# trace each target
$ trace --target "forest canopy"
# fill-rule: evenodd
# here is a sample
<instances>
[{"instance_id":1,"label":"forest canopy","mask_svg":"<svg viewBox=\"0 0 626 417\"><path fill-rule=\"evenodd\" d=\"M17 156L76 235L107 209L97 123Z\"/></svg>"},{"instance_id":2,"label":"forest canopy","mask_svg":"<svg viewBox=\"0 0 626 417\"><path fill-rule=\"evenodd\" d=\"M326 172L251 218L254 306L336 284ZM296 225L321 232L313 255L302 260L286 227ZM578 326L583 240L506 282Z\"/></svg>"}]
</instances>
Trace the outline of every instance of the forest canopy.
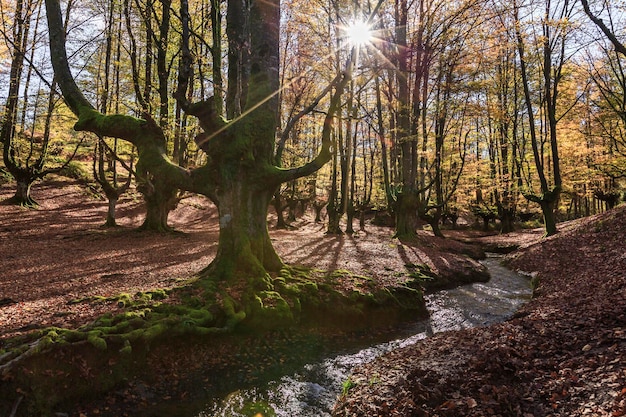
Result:
<instances>
[{"instance_id":1,"label":"forest canopy","mask_svg":"<svg viewBox=\"0 0 626 417\"><path fill-rule=\"evenodd\" d=\"M624 159L624 101L623 6L615 2L517 0L513 2L465 0L454 2L435 0L272 2L270 6L256 2L193 0L62 2L31 0L2 1L1 79L3 172L17 181L15 203L36 206L30 194L31 183L60 170L84 171L107 195L110 209L106 224L115 224L115 202L134 180L148 207L144 229L168 230L167 216L185 190L208 195L215 203L220 181L254 167L256 182L264 184L263 202L254 211L265 212L270 204L277 212L279 226L285 227L284 210L292 217L298 204L327 209L329 233L353 232L352 218L373 210L391 214L396 236L410 236L426 222L438 236L442 222L467 217L497 223L503 232L513 230L516 220L542 221L548 235L556 232L556 221L583 216L612 207L622 198L626 163ZM135 129L152 132L150 148ZM115 116L109 126L95 114ZM58 20L51 21L50 7L57 8ZM242 140L253 128L255 139ZM54 57L66 48L65 57Z\"/></svg>"}]
</instances>

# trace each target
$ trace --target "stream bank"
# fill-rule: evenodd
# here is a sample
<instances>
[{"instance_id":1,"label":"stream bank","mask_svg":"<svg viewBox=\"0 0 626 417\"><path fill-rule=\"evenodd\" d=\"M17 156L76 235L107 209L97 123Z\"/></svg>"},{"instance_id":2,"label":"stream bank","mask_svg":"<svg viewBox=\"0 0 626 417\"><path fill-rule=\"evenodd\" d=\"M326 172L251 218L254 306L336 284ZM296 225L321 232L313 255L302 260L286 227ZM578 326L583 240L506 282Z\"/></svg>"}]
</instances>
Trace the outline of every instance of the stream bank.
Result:
<instances>
[{"instance_id":1,"label":"stream bank","mask_svg":"<svg viewBox=\"0 0 626 417\"><path fill-rule=\"evenodd\" d=\"M162 291L148 292L129 297L93 297L75 301L79 303L115 303L123 310L121 314L104 316L82 329L45 328L17 338L1 340L0 369L3 381L0 391L0 411L19 410L14 416L67 414L64 410L75 408L77 403L97 402L98 415L125 415L119 412L145 408L155 401L164 402L175 396L183 400L203 393L192 392L200 379L216 390L231 389L231 382L253 384L263 375L281 373L337 346L345 346L342 340L357 340L370 337L372 332L385 333L387 328L425 316L422 283L437 286L455 285L448 277L437 273L424 266L407 264L407 272L396 272L393 283L382 284L373 279L342 270L329 273L314 272L311 276L320 282L308 281L303 285L316 289L297 302L300 319L297 326L284 326L281 322L269 323L260 329L253 328L244 320L235 327L205 327L212 314L203 314L202 305L197 312L189 305L171 305L160 302L166 294ZM485 280L487 274L485 268L463 256L449 254L465 262L479 266L459 275L458 282L475 279ZM282 275L277 278L283 286L290 285ZM179 310L186 315L178 318L174 312ZM204 326L195 332L194 323ZM128 415L138 415L139 411L133 411Z\"/></svg>"},{"instance_id":2,"label":"stream bank","mask_svg":"<svg viewBox=\"0 0 626 417\"><path fill-rule=\"evenodd\" d=\"M559 234L534 243L530 242L508 257L508 263L512 268L534 273L538 283L536 297L526 304L508 321L490 326L439 334L410 346L395 350L355 370L350 379L358 382L338 401L332 416L453 416L570 417L574 416L617 417L626 415L626 260L622 238L626 233L626 205L601 215L561 224Z\"/></svg>"},{"instance_id":3,"label":"stream bank","mask_svg":"<svg viewBox=\"0 0 626 417\"><path fill-rule=\"evenodd\" d=\"M150 353L151 359L147 365L152 369L180 369L178 374L154 374L151 379L136 379L113 392L105 398L82 406L79 411L89 417L97 409L99 416L127 415L137 417L178 416L182 417L221 416L225 417L252 416L262 412L263 417L278 416L318 417L328 416L352 368L368 361L385 352L430 336L434 333L452 329L480 326L499 321L511 315L529 296L528 280L501 267L498 258L489 258L485 262L494 277L488 283L478 283L432 293L425 298L431 315L428 319L391 326L359 331L334 331L328 327L312 332L281 330L258 335L226 336L211 349L205 345L186 346L187 340L160 347Z\"/></svg>"},{"instance_id":4,"label":"stream bank","mask_svg":"<svg viewBox=\"0 0 626 417\"><path fill-rule=\"evenodd\" d=\"M285 372L279 377L272 376L263 383L250 388L238 389L223 398L212 398L204 405L199 413L179 414L188 417L247 417L252 407L257 407L264 417L276 416L283 417L329 417L334 404L342 391L349 392L358 382L349 377L351 372L356 366L362 365L387 352L410 345L440 332L488 325L508 318L529 298L531 293L527 277L521 276L503 267L500 263L500 257L490 257L483 262L491 276L490 282L469 284L452 289L433 292L425 298L430 315L427 319L404 324L384 334L371 335L359 344L344 341L334 345L336 350L332 355L320 355L320 359L306 363L293 373ZM164 415L154 409L150 415L155 416Z\"/></svg>"}]
</instances>

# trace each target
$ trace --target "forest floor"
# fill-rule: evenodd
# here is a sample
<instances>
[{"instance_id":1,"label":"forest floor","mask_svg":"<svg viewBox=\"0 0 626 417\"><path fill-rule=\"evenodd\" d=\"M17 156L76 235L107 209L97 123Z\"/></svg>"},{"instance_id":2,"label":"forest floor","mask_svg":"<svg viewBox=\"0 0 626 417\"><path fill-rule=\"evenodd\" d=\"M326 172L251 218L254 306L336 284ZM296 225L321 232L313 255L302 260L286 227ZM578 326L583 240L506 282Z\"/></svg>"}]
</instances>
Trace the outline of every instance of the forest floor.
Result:
<instances>
[{"instance_id":1,"label":"forest floor","mask_svg":"<svg viewBox=\"0 0 626 417\"><path fill-rule=\"evenodd\" d=\"M626 252L622 241L626 233L626 211L623 207L595 219L580 220L562 225L559 235L542 240L540 230L521 231L502 236L473 231L445 231L451 239L439 239L422 232L418 244L406 244L391 237L392 229L370 225L353 235L325 236L323 225L314 223L306 215L293 230L269 230L277 251L286 262L329 270L342 269L373 277L384 285L415 265L426 264L436 272L461 270L467 257L440 258L438 250L466 251L455 239L479 242L487 248L523 246L509 259L512 267L537 274L541 282L536 297L511 320L496 326L442 334L401 351L394 352L358 371L353 378L356 384L338 406L336 415L365 416L568 416L585 415L618 417L626 414ZM57 176L33 187L33 196L41 205L36 211L0 204L0 340L47 326L77 327L118 308L116 303L70 303L74 300L89 296L106 296L176 286L207 266L216 253L218 230L217 212L208 200L197 197L183 199L170 218L170 224L181 232L167 235L133 231L142 222L142 202L138 196L122 198L118 211L119 228L103 229L107 203L91 195L84 187ZM0 202L13 195L10 183L0 187Z\"/></svg>"},{"instance_id":2,"label":"forest floor","mask_svg":"<svg viewBox=\"0 0 626 417\"><path fill-rule=\"evenodd\" d=\"M60 176L33 186L33 198L41 204L36 210L0 204L0 348L2 339L50 326L76 328L108 312L116 312L119 308L116 301L97 303L73 303L71 301L93 296L112 296L180 285L206 267L216 254L218 235L218 220L216 208L205 197L184 198L170 215L170 223L179 233L162 234L136 231L143 219L144 211L141 196L131 194L122 198L117 211L118 228L103 228L107 206L106 201L94 197L87 188ZM482 267L477 262L462 255L441 256L440 250L460 253L473 252L476 258L481 250L452 240L435 238L423 232L423 245L405 244L392 237L392 229L367 225L366 230L350 235L325 235L325 225L316 223L307 215L295 222L292 230L278 230L270 226L270 236L277 251L285 262L329 271L344 270L356 274L375 278L379 286L390 286L407 276L415 265L426 265L443 278L451 278L459 271L474 271ZM10 183L0 187L0 203L12 196L13 189ZM475 277L467 276L465 280L470 281Z\"/></svg>"}]
</instances>

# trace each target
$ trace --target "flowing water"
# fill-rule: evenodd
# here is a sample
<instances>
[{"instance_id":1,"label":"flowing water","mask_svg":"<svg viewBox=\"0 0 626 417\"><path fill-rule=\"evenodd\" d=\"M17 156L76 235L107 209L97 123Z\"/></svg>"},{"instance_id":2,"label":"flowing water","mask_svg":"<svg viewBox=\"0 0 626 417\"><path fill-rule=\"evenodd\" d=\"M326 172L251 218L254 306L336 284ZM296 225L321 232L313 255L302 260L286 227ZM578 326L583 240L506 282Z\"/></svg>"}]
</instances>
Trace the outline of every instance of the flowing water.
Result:
<instances>
[{"instance_id":1,"label":"flowing water","mask_svg":"<svg viewBox=\"0 0 626 417\"><path fill-rule=\"evenodd\" d=\"M192 414L198 417L272 416L287 417L314 417L329 416L334 403L350 373L354 367L372 360L389 350L411 344L438 332L486 325L505 320L515 312L531 295L528 278L515 273L501 266L498 257L489 257L483 262L493 276L489 282L473 284L450 290L439 291L426 297L430 318L398 329L395 340L376 343L369 347L360 349L346 348L315 362L307 363L294 373L275 378L253 388L236 390L224 398L210 401L201 412Z\"/></svg>"},{"instance_id":2,"label":"flowing water","mask_svg":"<svg viewBox=\"0 0 626 417\"><path fill-rule=\"evenodd\" d=\"M243 358L238 365L210 376L211 385L199 382L191 388L195 393L186 401L161 401L145 413L140 413L142 417L168 416L197 417L318 417L329 416L333 406L353 368L370 361L392 349L412 344L437 332L481 326L505 320L513 314L531 295L528 277L517 274L500 265L500 256L491 256L482 262L488 269L492 277L489 282L472 284L449 290L438 291L425 297L430 315L428 319L404 325L389 332L360 334L356 336L334 338L330 341L323 339L316 340L304 339L275 341L259 340L252 343L247 342L242 350L243 354L235 353Z\"/></svg>"}]
</instances>

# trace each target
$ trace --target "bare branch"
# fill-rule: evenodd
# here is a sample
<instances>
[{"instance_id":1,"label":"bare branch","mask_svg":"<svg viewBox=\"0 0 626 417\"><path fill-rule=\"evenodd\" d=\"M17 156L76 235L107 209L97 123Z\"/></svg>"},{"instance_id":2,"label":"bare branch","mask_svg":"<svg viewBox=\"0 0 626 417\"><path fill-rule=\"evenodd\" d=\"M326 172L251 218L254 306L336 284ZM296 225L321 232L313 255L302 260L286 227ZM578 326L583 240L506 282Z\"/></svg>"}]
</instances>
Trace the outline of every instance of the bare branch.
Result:
<instances>
[{"instance_id":1,"label":"bare branch","mask_svg":"<svg viewBox=\"0 0 626 417\"><path fill-rule=\"evenodd\" d=\"M599 29L604 33L614 46L617 52L621 53L622 55L626 56L626 46L618 40L614 33L604 24L603 20L593 14L590 9L588 0L581 0L583 7L585 12L588 16Z\"/></svg>"}]
</instances>

